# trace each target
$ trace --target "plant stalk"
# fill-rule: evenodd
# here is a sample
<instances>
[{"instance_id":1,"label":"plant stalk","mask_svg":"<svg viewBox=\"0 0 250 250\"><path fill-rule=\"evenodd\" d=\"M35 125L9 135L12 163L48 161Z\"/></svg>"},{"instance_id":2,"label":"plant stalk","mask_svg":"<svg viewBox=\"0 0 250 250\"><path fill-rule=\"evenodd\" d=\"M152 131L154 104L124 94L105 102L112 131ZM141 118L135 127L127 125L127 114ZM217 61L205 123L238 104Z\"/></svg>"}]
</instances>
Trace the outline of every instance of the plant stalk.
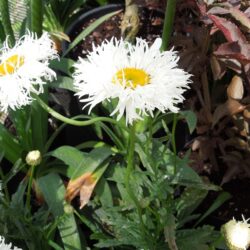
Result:
<instances>
[{"instance_id":1,"label":"plant stalk","mask_svg":"<svg viewBox=\"0 0 250 250\"><path fill-rule=\"evenodd\" d=\"M164 24L162 38L162 42L161 51L164 51L168 48L171 35L173 27L175 14L176 6L176 1L178 0L168 0L167 2L165 14Z\"/></svg>"},{"instance_id":2,"label":"plant stalk","mask_svg":"<svg viewBox=\"0 0 250 250\"><path fill-rule=\"evenodd\" d=\"M43 0L31 0L31 30L36 33L39 38L42 35L43 27L42 28L43 20Z\"/></svg>"},{"instance_id":3,"label":"plant stalk","mask_svg":"<svg viewBox=\"0 0 250 250\"><path fill-rule=\"evenodd\" d=\"M35 166L31 166L31 172L30 170L29 180L27 192L26 206L28 209L29 212L31 208L31 191L33 179Z\"/></svg>"},{"instance_id":4,"label":"plant stalk","mask_svg":"<svg viewBox=\"0 0 250 250\"><path fill-rule=\"evenodd\" d=\"M130 139L128 152L128 156L127 161L128 161L127 166L125 177L125 186L128 194L130 198L131 198L135 205L139 216L140 224L142 231L146 234L144 235L148 235L142 218L142 210L139 202L134 194L130 184L130 176L134 169L134 161L135 143L135 124L131 125L130 130L129 139Z\"/></svg>"},{"instance_id":5,"label":"plant stalk","mask_svg":"<svg viewBox=\"0 0 250 250\"><path fill-rule=\"evenodd\" d=\"M89 120L83 121L76 120L69 118L66 117L60 114L51 108L44 102L42 100L40 97L34 94L33 95L38 102L42 108L55 118L65 123L76 126L86 126L91 125L97 122L107 122L112 124L116 124L119 123L115 120L111 118L105 117L93 117L95 118L89 117Z\"/></svg>"},{"instance_id":6,"label":"plant stalk","mask_svg":"<svg viewBox=\"0 0 250 250\"><path fill-rule=\"evenodd\" d=\"M8 38L8 41L11 47L13 47L15 44L15 39L13 30L11 24L9 9L8 0L0 0L0 11L1 15L2 23L5 33Z\"/></svg>"}]
</instances>

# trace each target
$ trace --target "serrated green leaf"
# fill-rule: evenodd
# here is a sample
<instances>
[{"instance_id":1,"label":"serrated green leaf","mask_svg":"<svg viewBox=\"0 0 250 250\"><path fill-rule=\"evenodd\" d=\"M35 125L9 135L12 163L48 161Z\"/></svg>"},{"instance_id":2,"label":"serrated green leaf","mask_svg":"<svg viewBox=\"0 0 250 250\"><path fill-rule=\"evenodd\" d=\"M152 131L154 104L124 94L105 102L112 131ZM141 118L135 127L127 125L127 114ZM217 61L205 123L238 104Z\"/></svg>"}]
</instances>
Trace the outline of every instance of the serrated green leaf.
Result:
<instances>
[{"instance_id":1,"label":"serrated green leaf","mask_svg":"<svg viewBox=\"0 0 250 250\"><path fill-rule=\"evenodd\" d=\"M10 111L10 118L14 125L16 130L17 136L22 147L24 149L27 151L33 150L32 149L32 132L30 128L31 123L30 110L27 106L23 108L18 110L12 111Z\"/></svg>"},{"instance_id":2,"label":"serrated green leaf","mask_svg":"<svg viewBox=\"0 0 250 250\"><path fill-rule=\"evenodd\" d=\"M209 244L215 242L221 234L215 231L214 231L213 227L209 226L203 226L203 227L195 229L186 229L177 231L177 245L179 250L209 250Z\"/></svg>"},{"instance_id":3,"label":"serrated green leaf","mask_svg":"<svg viewBox=\"0 0 250 250\"><path fill-rule=\"evenodd\" d=\"M193 187L187 187L183 192L180 198L176 199L175 204L175 208L177 212L178 223L178 227L180 227L184 224L187 217L191 215L194 210L199 206L206 196L207 196L208 192L207 190L200 189ZM183 221L184 219L184 223Z\"/></svg>"}]
</instances>

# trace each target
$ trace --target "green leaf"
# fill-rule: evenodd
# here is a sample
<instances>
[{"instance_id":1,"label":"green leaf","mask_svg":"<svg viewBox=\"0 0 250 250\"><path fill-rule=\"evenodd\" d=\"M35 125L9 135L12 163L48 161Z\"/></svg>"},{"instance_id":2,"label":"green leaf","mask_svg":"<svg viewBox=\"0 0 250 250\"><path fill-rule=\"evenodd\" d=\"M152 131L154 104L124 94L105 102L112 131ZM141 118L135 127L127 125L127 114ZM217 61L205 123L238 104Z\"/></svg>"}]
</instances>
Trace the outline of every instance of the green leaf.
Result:
<instances>
[{"instance_id":1,"label":"green leaf","mask_svg":"<svg viewBox=\"0 0 250 250\"><path fill-rule=\"evenodd\" d=\"M73 212L68 212L67 215L64 211L65 204L69 208L72 205L66 204L64 200L65 192L65 188L63 182L59 176L55 174L49 174L49 175L42 177L37 180L37 183L44 196L45 199L52 213L55 218L60 217L60 221L58 227L64 246L64 250L73 250L86 249L86 246L81 245L80 236L77 227Z\"/></svg>"},{"instance_id":2,"label":"green leaf","mask_svg":"<svg viewBox=\"0 0 250 250\"><path fill-rule=\"evenodd\" d=\"M36 33L38 36L39 38L42 34L42 30L43 16L43 0L30 0L31 16L31 31Z\"/></svg>"},{"instance_id":3,"label":"green leaf","mask_svg":"<svg viewBox=\"0 0 250 250\"><path fill-rule=\"evenodd\" d=\"M71 91L76 92L76 91L73 84L73 79L69 77L62 76L58 76L57 79L49 84L49 87L55 88L59 88L66 89Z\"/></svg>"},{"instance_id":4,"label":"green leaf","mask_svg":"<svg viewBox=\"0 0 250 250\"><path fill-rule=\"evenodd\" d=\"M30 114L30 108L26 106L26 107L23 108L18 110L12 111L14 110L10 111L11 122L12 121L15 127L18 138L22 147L27 151L33 150L32 149L32 135L30 127L31 123Z\"/></svg>"},{"instance_id":5,"label":"green leaf","mask_svg":"<svg viewBox=\"0 0 250 250\"><path fill-rule=\"evenodd\" d=\"M215 242L219 237L220 233L214 231L212 226L203 226L202 228L192 229L186 229L177 231L176 235L177 239L177 245L179 250L209 250L209 248L208 244Z\"/></svg>"},{"instance_id":6,"label":"green leaf","mask_svg":"<svg viewBox=\"0 0 250 250\"><path fill-rule=\"evenodd\" d=\"M73 64L76 63L72 60L68 58L60 58L60 62L58 59L51 60L50 62L50 66L52 69L61 71L63 73L68 74L66 75L71 76L73 71Z\"/></svg>"},{"instance_id":7,"label":"green leaf","mask_svg":"<svg viewBox=\"0 0 250 250\"><path fill-rule=\"evenodd\" d=\"M86 28L75 38L73 42L71 42L68 48L64 53L63 56L65 56L67 54L79 43L87 36L95 30L98 26L111 17L115 15L121 11L114 11L116 12L109 13L101 17L95 21Z\"/></svg>"},{"instance_id":8,"label":"green leaf","mask_svg":"<svg viewBox=\"0 0 250 250\"><path fill-rule=\"evenodd\" d=\"M3 124L0 123L0 151L4 152L4 155L6 159L13 163L15 163L20 157L22 152L22 148L21 146L14 136L5 128Z\"/></svg>"},{"instance_id":9,"label":"green leaf","mask_svg":"<svg viewBox=\"0 0 250 250\"><path fill-rule=\"evenodd\" d=\"M0 42L3 43L5 41L6 37L4 29L2 22L0 22Z\"/></svg>"},{"instance_id":10,"label":"green leaf","mask_svg":"<svg viewBox=\"0 0 250 250\"><path fill-rule=\"evenodd\" d=\"M111 190L107 181L103 178L101 178L98 183L95 189L95 192L98 198L99 198L102 205L102 206L107 207L113 206L113 200Z\"/></svg>"},{"instance_id":11,"label":"green leaf","mask_svg":"<svg viewBox=\"0 0 250 250\"><path fill-rule=\"evenodd\" d=\"M194 187L187 187L183 192L181 196L181 197L176 200L176 207L178 222L178 227L179 227L186 222L185 219L192 214L192 213L201 203L207 195L208 191L206 190L198 189ZM182 223L182 220L184 220L184 223Z\"/></svg>"},{"instance_id":12,"label":"green leaf","mask_svg":"<svg viewBox=\"0 0 250 250\"><path fill-rule=\"evenodd\" d=\"M0 3L0 11L1 15L2 25L4 29L5 34L9 37L9 44L13 47L15 43L15 39L13 30L11 24L9 8L9 4L8 0L1 0Z\"/></svg>"},{"instance_id":13,"label":"green leaf","mask_svg":"<svg viewBox=\"0 0 250 250\"><path fill-rule=\"evenodd\" d=\"M11 169L5 176L4 180L1 181L3 181L2 186L3 187L7 186L7 183L20 171L22 170L20 169L23 169L25 165L22 161L22 159L18 159L15 163Z\"/></svg>"},{"instance_id":14,"label":"green leaf","mask_svg":"<svg viewBox=\"0 0 250 250\"><path fill-rule=\"evenodd\" d=\"M39 104L36 100L34 100L31 105L31 122L32 140L32 144L33 150L37 149L41 151L42 152L44 152L44 147L46 143L47 139L48 127L48 114ZM43 100L43 101L47 103L48 101L48 94L46 88L44 92L44 94L40 96Z\"/></svg>"},{"instance_id":15,"label":"green leaf","mask_svg":"<svg viewBox=\"0 0 250 250\"><path fill-rule=\"evenodd\" d=\"M202 216L196 223L195 226L197 225L204 220L204 219L218 208L226 201L231 198L231 195L230 194L226 192L222 192L216 199L213 203Z\"/></svg>"},{"instance_id":16,"label":"green leaf","mask_svg":"<svg viewBox=\"0 0 250 250\"><path fill-rule=\"evenodd\" d=\"M74 179L80 176L84 173L89 172L94 172L103 162L105 160L112 154L112 152L109 148L105 147L97 148L93 150L89 153L86 153L82 152L75 148L70 146L63 146L59 148L58 148L51 153L51 155L63 161L68 167L67 172L67 176L72 179Z\"/></svg>"},{"instance_id":17,"label":"green leaf","mask_svg":"<svg viewBox=\"0 0 250 250\"><path fill-rule=\"evenodd\" d=\"M176 229L175 217L171 214L169 214L168 217L167 221L167 225L165 226L164 231L165 239L169 246L171 250L178 250L176 243L175 233Z\"/></svg>"},{"instance_id":18,"label":"green leaf","mask_svg":"<svg viewBox=\"0 0 250 250\"><path fill-rule=\"evenodd\" d=\"M192 111L181 111L180 113L183 117L184 118L186 119L189 129L190 133L193 133L194 129L195 130L197 122L197 118L194 112Z\"/></svg>"},{"instance_id":19,"label":"green leaf","mask_svg":"<svg viewBox=\"0 0 250 250\"><path fill-rule=\"evenodd\" d=\"M100 5L104 5L108 4L108 0L97 0L97 1Z\"/></svg>"}]
</instances>

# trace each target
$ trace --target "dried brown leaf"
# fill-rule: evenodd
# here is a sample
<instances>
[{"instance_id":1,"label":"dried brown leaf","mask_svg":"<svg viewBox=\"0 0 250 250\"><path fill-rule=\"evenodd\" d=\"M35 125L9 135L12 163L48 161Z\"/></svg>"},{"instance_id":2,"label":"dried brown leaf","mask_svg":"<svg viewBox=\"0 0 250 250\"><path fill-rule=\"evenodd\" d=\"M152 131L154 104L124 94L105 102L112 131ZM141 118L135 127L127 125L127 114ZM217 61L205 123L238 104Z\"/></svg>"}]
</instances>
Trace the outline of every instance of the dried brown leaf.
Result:
<instances>
[{"instance_id":1,"label":"dried brown leaf","mask_svg":"<svg viewBox=\"0 0 250 250\"><path fill-rule=\"evenodd\" d=\"M80 208L83 208L88 202L89 201L93 191L97 182L95 177L94 177L92 173L86 173L76 179L72 180L69 181L66 191L65 199L69 202L73 200L77 195L80 195Z\"/></svg>"},{"instance_id":2,"label":"dried brown leaf","mask_svg":"<svg viewBox=\"0 0 250 250\"><path fill-rule=\"evenodd\" d=\"M236 148L242 150L246 150L248 147L248 143L244 140L238 137L232 137L234 138L230 138L224 141L224 145L227 146L235 147Z\"/></svg>"},{"instance_id":3,"label":"dried brown leaf","mask_svg":"<svg viewBox=\"0 0 250 250\"><path fill-rule=\"evenodd\" d=\"M231 116L241 112L246 108L246 106L241 104L241 103L236 100L232 99L228 99L226 102L218 106L217 107L214 112L213 116L213 120L212 127L214 127L220 119L224 117L225 116Z\"/></svg>"},{"instance_id":4,"label":"dried brown leaf","mask_svg":"<svg viewBox=\"0 0 250 250\"><path fill-rule=\"evenodd\" d=\"M209 14L213 14L211 15L219 14L223 15L224 14L228 14L229 12L230 11L226 9L218 6L216 6L212 8L206 13Z\"/></svg>"},{"instance_id":5,"label":"dried brown leaf","mask_svg":"<svg viewBox=\"0 0 250 250\"><path fill-rule=\"evenodd\" d=\"M232 79L227 89L227 94L228 98L231 98L237 100L241 100L243 98L244 90L242 78L236 75L232 78Z\"/></svg>"},{"instance_id":6,"label":"dried brown leaf","mask_svg":"<svg viewBox=\"0 0 250 250\"><path fill-rule=\"evenodd\" d=\"M250 120L250 108L249 107L245 109L243 113L243 115L246 120Z\"/></svg>"},{"instance_id":7,"label":"dried brown leaf","mask_svg":"<svg viewBox=\"0 0 250 250\"><path fill-rule=\"evenodd\" d=\"M248 64L250 61L250 48L249 44L240 44L236 41L237 42L233 42L225 43L221 44L214 53L217 57L222 58L230 59L234 59L238 60L241 64Z\"/></svg>"},{"instance_id":8,"label":"dried brown leaf","mask_svg":"<svg viewBox=\"0 0 250 250\"><path fill-rule=\"evenodd\" d=\"M214 80L217 80L222 78L226 71L222 64L220 64L220 63L215 56L211 56L210 61L212 71Z\"/></svg>"}]
</instances>

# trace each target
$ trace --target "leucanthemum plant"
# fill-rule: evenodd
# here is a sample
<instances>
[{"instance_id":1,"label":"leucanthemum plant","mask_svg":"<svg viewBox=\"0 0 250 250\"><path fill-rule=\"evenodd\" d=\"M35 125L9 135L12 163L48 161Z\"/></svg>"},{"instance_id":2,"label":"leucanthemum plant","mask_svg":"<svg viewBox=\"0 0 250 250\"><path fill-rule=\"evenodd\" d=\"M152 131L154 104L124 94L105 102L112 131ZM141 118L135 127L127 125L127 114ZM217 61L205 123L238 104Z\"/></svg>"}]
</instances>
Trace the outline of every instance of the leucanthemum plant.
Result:
<instances>
[{"instance_id":1,"label":"leucanthemum plant","mask_svg":"<svg viewBox=\"0 0 250 250\"><path fill-rule=\"evenodd\" d=\"M119 120L125 114L127 124L132 124L134 120L142 119L142 116L150 114L153 117L153 111L157 109L163 112L168 110L174 112L178 112L178 105L184 101L183 94L190 82L190 75L178 67L178 62L179 58L174 50L160 52L162 40L158 37L150 48L149 44L144 40L137 37L135 45L122 40L118 40L114 38L110 41L105 41L98 47L93 46L93 51L88 53L87 60L80 58L75 65L74 84L81 102L87 102L85 106L90 106L89 113L97 104L106 100L110 101L117 98L117 105L114 109L111 115L118 113L117 119Z\"/></svg>"},{"instance_id":2,"label":"leucanthemum plant","mask_svg":"<svg viewBox=\"0 0 250 250\"><path fill-rule=\"evenodd\" d=\"M56 76L54 71L48 67L49 61L51 59L57 58L57 53L53 46L53 42L47 33L44 33L39 39L34 33L29 33L18 40L13 48L10 48L7 39L0 51L0 111L6 112L10 109L15 110L20 108L25 105L30 104L32 100L31 93L40 94L44 90L43 86L46 82L51 80Z\"/></svg>"},{"instance_id":3,"label":"leucanthemum plant","mask_svg":"<svg viewBox=\"0 0 250 250\"><path fill-rule=\"evenodd\" d=\"M0 236L0 249L3 250L21 250L21 249L14 246L14 248L11 243L9 244L5 243L5 238L2 236Z\"/></svg>"}]
</instances>

